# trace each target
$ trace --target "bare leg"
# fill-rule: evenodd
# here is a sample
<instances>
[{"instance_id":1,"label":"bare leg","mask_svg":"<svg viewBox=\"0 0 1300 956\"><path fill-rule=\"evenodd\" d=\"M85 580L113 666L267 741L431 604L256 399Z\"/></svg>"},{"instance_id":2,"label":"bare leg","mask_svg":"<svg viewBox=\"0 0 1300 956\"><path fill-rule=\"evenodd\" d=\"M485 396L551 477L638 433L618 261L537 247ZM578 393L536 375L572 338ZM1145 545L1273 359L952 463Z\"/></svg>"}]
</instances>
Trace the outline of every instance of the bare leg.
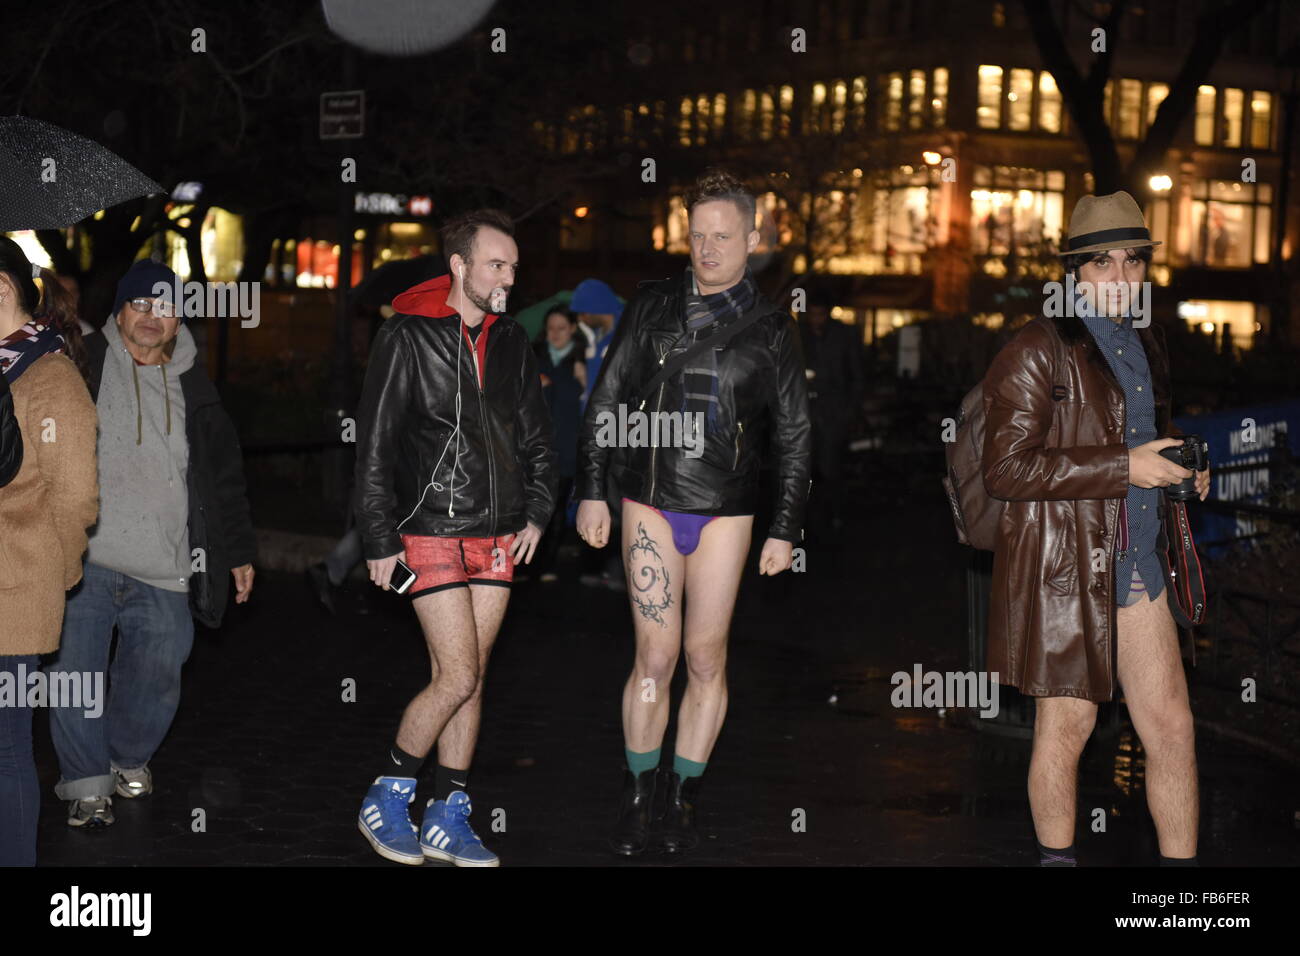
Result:
<instances>
[{"instance_id":1,"label":"bare leg","mask_svg":"<svg viewBox=\"0 0 1300 956\"><path fill-rule=\"evenodd\" d=\"M1146 753L1146 781L1148 804L1156 827L1162 856L1187 859L1196 855L1199 808L1193 721L1175 625L1168 609L1166 589L1154 601L1147 597L1131 607L1118 609L1118 674L1132 721Z\"/></svg>"},{"instance_id":2,"label":"bare leg","mask_svg":"<svg viewBox=\"0 0 1300 956\"><path fill-rule=\"evenodd\" d=\"M432 593L414 599L413 603L429 649L432 675L430 683L410 702L403 715L396 742L403 751L417 757L426 756L452 716L474 692L479 680L479 659L474 612L468 588L458 587Z\"/></svg>"},{"instance_id":3,"label":"bare leg","mask_svg":"<svg viewBox=\"0 0 1300 956\"><path fill-rule=\"evenodd\" d=\"M624 502L622 517L622 542L636 641L634 665L624 690L622 712L626 747L633 752L643 753L661 746L668 717L669 689L680 651L684 560L672 543L671 530L666 520L652 509L634 502Z\"/></svg>"},{"instance_id":4,"label":"bare leg","mask_svg":"<svg viewBox=\"0 0 1300 956\"><path fill-rule=\"evenodd\" d=\"M471 764L478 737L481 720L482 695L487 664L509 601L510 588L488 585L470 585L469 592L471 597L477 638L478 662L478 679L472 694L464 701L447 722L444 730L438 739L438 760L444 767L468 770Z\"/></svg>"},{"instance_id":5,"label":"bare leg","mask_svg":"<svg viewBox=\"0 0 1300 956\"><path fill-rule=\"evenodd\" d=\"M1028 794L1038 842L1047 847L1062 848L1073 845L1076 816L1078 761L1095 724L1097 705L1089 701L1070 697L1039 697L1036 701L1033 747L1028 778Z\"/></svg>"},{"instance_id":6,"label":"bare leg","mask_svg":"<svg viewBox=\"0 0 1300 956\"><path fill-rule=\"evenodd\" d=\"M680 705L675 752L683 758L702 763L708 760L724 720L728 701L725 670L729 628L752 531L753 516L729 516L715 519L703 528L698 548L685 559L686 587L690 602L686 614L684 643L688 672L688 683Z\"/></svg>"}]
</instances>

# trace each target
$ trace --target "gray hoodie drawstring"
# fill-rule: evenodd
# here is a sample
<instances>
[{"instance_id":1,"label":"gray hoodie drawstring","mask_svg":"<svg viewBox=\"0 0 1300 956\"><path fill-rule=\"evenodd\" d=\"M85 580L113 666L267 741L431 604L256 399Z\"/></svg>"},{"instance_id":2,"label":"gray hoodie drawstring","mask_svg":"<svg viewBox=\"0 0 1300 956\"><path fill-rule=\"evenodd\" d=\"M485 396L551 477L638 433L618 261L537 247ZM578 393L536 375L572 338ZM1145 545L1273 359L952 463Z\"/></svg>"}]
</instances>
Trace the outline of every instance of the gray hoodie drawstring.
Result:
<instances>
[{"instance_id":1,"label":"gray hoodie drawstring","mask_svg":"<svg viewBox=\"0 0 1300 956\"><path fill-rule=\"evenodd\" d=\"M127 357L131 365L133 376L133 381L137 403L137 445L142 445L142 403L137 368L137 364L128 351ZM166 434L170 436L171 428L170 397L166 371L166 363L160 365L162 373L166 412Z\"/></svg>"}]
</instances>

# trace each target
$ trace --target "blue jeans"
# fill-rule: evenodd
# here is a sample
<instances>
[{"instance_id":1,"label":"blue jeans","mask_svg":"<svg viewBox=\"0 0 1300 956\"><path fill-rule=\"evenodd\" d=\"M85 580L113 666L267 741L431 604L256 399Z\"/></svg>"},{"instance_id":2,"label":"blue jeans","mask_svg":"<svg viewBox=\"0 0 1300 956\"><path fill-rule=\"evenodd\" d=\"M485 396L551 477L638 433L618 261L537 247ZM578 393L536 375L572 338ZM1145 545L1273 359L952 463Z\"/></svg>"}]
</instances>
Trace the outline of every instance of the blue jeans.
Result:
<instances>
[{"instance_id":1,"label":"blue jeans","mask_svg":"<svg viewBox=\"0 0 1300 956\"><path fill-rule=\"evenodd\" d=\"M39 799L39 788L32 746L32 710L26 706L28 686L17 683L19 665L25 665L27 675L36 672L40 659L36 656L0 656L0 674L10 674L7 680L15 682L16 706L0 706L0 866L34 866Z\"/></svg>"},{"instance_id":2,"label":"blue jeans","mask_svg":"<svg viewBox=\"0 0 1300 956\"><path fill-rule=\"evenodd\" d=\"M68 595L60 649L47 666L47 672L108 672L108 703L100 717L88 717L84 708L50 707L51 735L59 758L61 777L55 793L64 800L109 796L114 792L113 769L132 770L143 768L153 756L170 727L180 702L181 670L191 651L194 634L187 593L161 589L86 561L82 582ZM110 670L109 655L114 624L120 637Z\"/></svg>"}]
</instances>

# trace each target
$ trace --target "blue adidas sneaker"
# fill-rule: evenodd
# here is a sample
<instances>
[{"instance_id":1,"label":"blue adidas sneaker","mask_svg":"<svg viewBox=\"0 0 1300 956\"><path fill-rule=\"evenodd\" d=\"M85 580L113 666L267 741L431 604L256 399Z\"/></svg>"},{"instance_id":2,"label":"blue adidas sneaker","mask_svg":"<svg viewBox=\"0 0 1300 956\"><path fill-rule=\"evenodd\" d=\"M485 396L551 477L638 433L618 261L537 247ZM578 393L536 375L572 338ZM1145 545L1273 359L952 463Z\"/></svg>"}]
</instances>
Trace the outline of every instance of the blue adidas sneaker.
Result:
<instances>
[{"instance_id":1,"label":"blue adidas sneaker","mask_svg":"<svg viewBox=\"0 0 1300 956\"><path fill-rule=\"evenodd\" d=\"M381 776L376 779L364 798L358 820L358 827L378 854L391 861L412 865L423 865L424 859L419 842L419 834L409 815L408 806L414 799L416 782L414 778Z\"/></svg>"},{"instance_id":2,"label":"blue adidas sneaker","mask_svg":"<svg viewBox=\"0 0 1300 956\"><path fill-rule=\"evenodd\" d=\"M446 801L429 799L420 830L420 847L425 857L450 862L459 867L499 867L499 858L484 847L480 839L471 828L468 821L471 811L470 797L462 791L453 791Z\"/></svg>"}]
</instances>

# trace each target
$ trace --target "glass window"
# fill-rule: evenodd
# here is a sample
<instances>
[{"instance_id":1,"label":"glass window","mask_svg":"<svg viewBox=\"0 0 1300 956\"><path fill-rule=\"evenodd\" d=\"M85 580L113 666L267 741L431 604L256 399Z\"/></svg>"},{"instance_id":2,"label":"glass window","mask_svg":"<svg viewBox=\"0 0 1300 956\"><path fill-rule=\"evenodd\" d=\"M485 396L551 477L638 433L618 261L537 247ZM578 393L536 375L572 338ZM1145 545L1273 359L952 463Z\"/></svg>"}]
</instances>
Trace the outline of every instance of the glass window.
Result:
<instances>
[{"instance_id":1,"label":"glass window","mask_svg":"<svg viewBox=\"0 0 1300 956\"><path fill-rule=\"evenodd\" d=\"M931 169L902 166L882 175L873 188L872 216L863 224L868 231L870 253L862 265L868 274L883 273L921 274L924 255L934 240L935 223L930 197Z\"/></svg>"},{"instance_id":2,"label":"glass window","mask_svg":"<svg viewBox=\"0 0 1300 956\"><path fill-rule=\"evenodd\" d=\"M696 101L696 128L694 141L696 145L702 145L706 143L711 125L711 98L707 95L700 95Z\"/></svg>"},{"instance_id":3,"label":"glass window","mask_svg":"<svg viewBox=\"0 0 1300 956\"><path fill-rule=\"evenodd\" d=\"M1223 267L1247 267L1254 263L1266 263L1269 258L1271 188L1266 184L1247 184L1232 180L1197 180L1194 186L1192 209L1192 261L1198 264Z\"/></svg>"},{"instance_id":4,"label":"glass window","mask_svg":"<svg viewBox=\"0 0 1300 956\"><path fill-rule=\"evenodd\" d=\"M925 98L926 76L924 71L914 69L910 74L908 89L908 129L920 129L923 125L925 113Z\"/></svg>"},{"instance_id":5,"label":"glass window","mask_svg":"<svg viewBox=\"0 0 1300 956\"><path fill-rule=\"evenodd\" d=\"M1215 93L1214 87L1207 85L1200 85L1197 92L1194 132L1195 143L1199 145L1213 145L1214 139Z\"/></svg>"},{"instance_id":6,"label":"glass window","mask_svg":"<svg viewBox=\"0 0 1300 956\"><path fill-rule=\"evenodd\" d=\"M788 85L782 85L779 90L780 117L779 134L783 137L789 136L791 131L791 119L794 101L794 92L792 87Z\"/></svg>"},{"instance_id":7,"label":"glass window","mask_svg":"<svg viewBox=\"0 0 1300 956\"><path fill-rule=\"evenodd\" d=\"M1039 76L1039 128L1047 132L1056 133L1061 132L1061 125L1062 105L1060 93L1053 75L1048 71L1042 71Z\"/></svg>"},{"instance_id":8,"label":"glass window","mask_svg":"<svg viewBox=\"0 0 1300 956\"><path fill-rule=\"evenodd\" d=\"M678 139L679 145L689 147L692 142L692 126L693 100L688 97L683 97L679 104Z\"/></svg>"},{"instance_id":9,"label":"glass window","mask_svg":"<svg viewBox=\"0 0 1300 956\"><path fill-rule=\"evenodd\" d=\"M1221 143L1224 147L1235 148L1241 147L1244 100L1244 92L1240 89L1224 89L1223 94L1223 109Z\"/></svg>"},{"instance_id":10,"label":"glass window","mask_svg":"<svg viewBox=\"0 0 1300 956\"><path fill-rule=\"evenodd\" d=\"M1103 118L1107 125L1113 127L1114 118L1113 105L1113 92L1114 80L1108 80L1104 88L1103 105Z\"/></svg>"},{"instance_id":11,"label":"glass window","mask_svg":"<svg viewBox=\"0 0 1300 956\"><path fill-rule=\"evenodd\" d=\"M1163 83L1150 83L1147 87L1146 112L1146 128L1149 129L1154 124L1156 115L1161 104L1168 95L1168 86Z\"/></svg>"},{"instance_id":12,"label":"glass window","mask_svg":"<svg viewBox=\"0 0 1300 956\"><path fill-rule=\"evenodd\" d=\"M1033 82L1033 71L1028 69L1011 69L1009 89L1007 94L1008 106L1008 127L1013 130L1028 130L1031 126Z\"/></svg>"},{"instance_id":13,"label":"glass window","mask_svg":"<svg viewBox=\"0 0 1300 956\"><path fill-rule=\"evenodd\" d=\"M881 118L884 130L896 130L900 129L903 88L902 73L890 73L887 78L887 99L884 112Z\"/></svg>"},{"instance_id":14,"label":"glass window","mask_svg":"<svg viewBox=\"0 0 1300 956\"><path fill-rule=\"evenodd\" d=\"M852 113L854 129L865 129L866 119L867 85L865 77L855 77L852 83Z\"/></svg>"},{"instance_id":15,"label":"glass window","mask_svg":"<svg viewBox=\"0 0 1300 956\"><path fill-rule=\"evenodd\" d=\"M847 85L844 81L840 80L835 82L832 88L830 132L834 134L842 133L844 129L847 103Z\"/></svg>"},{"instance_id":16,"label":"glass window","mask_svg":"<svg viewBox=\"0 0 1300 956\"><path fill-rule=\"evenodd\" d=\"M747 140L753 137L754 129L754 122L757 105L757 94L755 90L749 89L744 91L741 107L736 119L737 127L737 135L742 139Z\"/></svg>"},{"instance_id":17,"label":"glass window","mask_svg":"<svg viewBox=\"0 0 1300 956\"><path fill-rule=\"evenodd\" d=\"M1253 91L1251 101L1251 121L1250 144L1252 148L1268 149L1271 145L1270 127L1272 107L1272 94L1266 91Z\"/></svg>"},{"instance_id":18,"label":"glass window","mask_svg":"<svg viewBox=\"0 0 1300 956\"><path fill-rule=\"evenodd\" d=\"M978 72L979 79L978 88L978 126L982 128L998 128L1001 123L1002 77L1003 72L1001 66L981 65Z\"/></svg>"},{"instance_id":19,"label":"glass window","mask_svg":"<svg viewBox=\"0 0 1300 956\"><path fill-rule=\"evenodd\" d=\"M761 116L760 135L763 140L768 140L772 138L774 133L775 111L775 103L773 95L770 91L764 91L761 96Z\"/></svg>"},{"instance_id":20,"label":"glass window","mask_svg":"<svg viewBox=\"0 0 1300 956\"><path fill-rule=\"evenodd\" d=\"M727 101L726 94L719 93L714 95L713 100L713 123L712 127L715 137L720 137L725 130L726 126L726 113Z\"/></svg>"},{"instance_id":21,"label":"glass window","mask_svg":"<svg viewBox=\"0 0 1300 956\"><path fill-rule=\"evenodd\" d=\"M948 69L941 67L934 69L932 76L932 92L931 104L933 125L938 129L946 126L948 98Z\"/></svg>"},{"instance_id":22,"label":"glass window","mask_svg":"<svg viewBox=\"0 0 1300 956\"><path fill-rule=\"evenodd\" d=\"M1121 79L1120 84L1120 95L1117 133L1120 138L1137 139L1141 133L1141 97L1142 85L1140 81L1133 79Z\"/></svg>"},{"instance_id":23,"label":"glass window","mask_svg":"<svg viewBox=\"0 0 1300 956\"><path fill-rule=\"evenodd\" d=\"M822 83L814 83L811 89L811 101L808 114L805 118L805 132L818 133L826 131L823 121L827 97L827 86Z\"/></svg>"},{"instance_id":24,"label":"glass window","mask_svg":"<svg viewBox=\"0 0 1300 956\"><path fill-rule=\"evenodd\" d=\"M1061 236L1064 219L1064 172L998 167L992 169L976 167L975 176L976 187L971 192L972 251L979 255L1007 255L1014 246L1018 255L1028 257L1047 254L1055 250ZM1062 188L1043 188L1049 183Z\"/></svg>"}]
</instances>

